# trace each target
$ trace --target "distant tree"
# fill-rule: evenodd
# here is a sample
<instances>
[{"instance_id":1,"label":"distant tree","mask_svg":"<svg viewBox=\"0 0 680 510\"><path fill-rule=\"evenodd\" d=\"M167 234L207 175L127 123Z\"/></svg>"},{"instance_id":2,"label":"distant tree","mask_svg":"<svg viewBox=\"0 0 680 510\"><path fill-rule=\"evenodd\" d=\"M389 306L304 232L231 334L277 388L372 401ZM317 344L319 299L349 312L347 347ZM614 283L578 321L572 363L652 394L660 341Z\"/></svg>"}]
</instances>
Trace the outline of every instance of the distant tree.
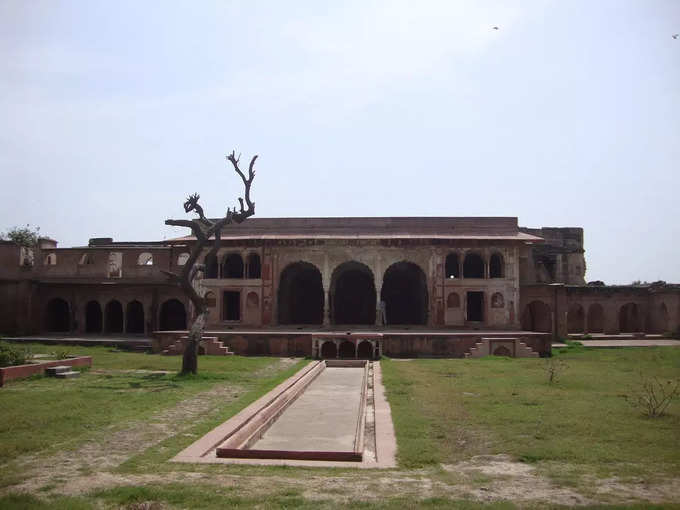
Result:
<instances>
[{"instance_id":1,"label":"distant tree","mask_svg":"<svg viewBox=\"0 0 680 510\"><path fill-rule=\"evenodd\" d=\"M255 176L254 165L258 156L254 155L250 162L247 177L239 167L240 155L237 157L234 151L226 157L244 184L244 198L238 198L239 204L239 209L227 209L226 214L223 218L216 220L211 220L205 217L203 209L198 203L200 196L196 193L188 197L183 205L186 213L193 211L200 217L190 220L177 220L169 219L165 221L166 225L189 227L196 239L189 256L180 274L163 271L172 281L179 285L191 301L195 310L195 317L189 330L188 339L184 350L181 373L197 373L198 348L200 343L209 311L206 300L194 287L193 281L199 271L204 272L204 264L199 264L198 260L204 248L212 242L212 247L206 256L215 255L220 247L221 231L224 226L233 223L241 223L249 217L255 214L255 204L251 200L250 194L251 186Z\"/></svg>"},{"instance_id":2,"label":"distant tree","mask_svg":"<svg viewBox=\"0 0 680 510\"><path fill-rule=\"evenodd\" d=\"M28 248L33 248L37 246L39 238L39 234L40 228L38 227L32 228L28 223L25 227L13 227L6 232L0 235L0 238L11 241L21 247Z\"/></svg>"},{"instance_id":3,"label":"distant tree","mask_svg":"<svg viewBox=\"0 0 680 510\"><path fill-rule=\"evenodd\" d=\"M8 230L7 232L0 234L0 239L11 241L21 248L21 257L20 255L21 264L26 267L31 267L34 263L34 250L37 248L39 240L39 227L32 228L28 223L25 227L14 227Z\"/></svg>"}]
</instances>

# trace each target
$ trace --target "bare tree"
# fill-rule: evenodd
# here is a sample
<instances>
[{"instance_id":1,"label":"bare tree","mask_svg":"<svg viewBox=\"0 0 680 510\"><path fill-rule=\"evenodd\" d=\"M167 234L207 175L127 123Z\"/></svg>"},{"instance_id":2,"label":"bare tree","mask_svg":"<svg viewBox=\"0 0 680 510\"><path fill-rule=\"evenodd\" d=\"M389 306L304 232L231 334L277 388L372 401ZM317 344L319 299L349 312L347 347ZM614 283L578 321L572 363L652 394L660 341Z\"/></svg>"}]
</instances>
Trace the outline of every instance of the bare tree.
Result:
<instances>
[{"instance_id":1,"label":"bare tree","mask_svg":"<svg viewBox=\"0 0 680 510\"><path fill-rule=\"evenodd\" d=\"M202 336L209 311L204 297L198 293L193 284L194 279L199 271L204 271L204 265L197 262L204 248L212 241L212 247L206 257L216 255L220 245L222 228L226 225L233 223L241 223L255 213L255 204L251 201L250 194L251 186L255 176L254 165L258 156L254 155L250 162L247 177L239 167L240 155L238 157L233 152L225 158L233 165L235 171L243 182L245 189L243 198L239 197L239 208L227 209L226 215L222 218L217 220L211 220L205 217L203 209L198 203L200 196L196 193L188 197L184 204L184 212L194 211L200 217L190 220L181 220L167 219L164 224L190 228L196 240L192 247L189 257L180 274L167 271L163 271L172 281L179 285L192 302L195 312L195 317L189 330L188 338L183 355L181 374L192 373L197 373L197 361L198 349Z\"/></svg>"}]
</instances>

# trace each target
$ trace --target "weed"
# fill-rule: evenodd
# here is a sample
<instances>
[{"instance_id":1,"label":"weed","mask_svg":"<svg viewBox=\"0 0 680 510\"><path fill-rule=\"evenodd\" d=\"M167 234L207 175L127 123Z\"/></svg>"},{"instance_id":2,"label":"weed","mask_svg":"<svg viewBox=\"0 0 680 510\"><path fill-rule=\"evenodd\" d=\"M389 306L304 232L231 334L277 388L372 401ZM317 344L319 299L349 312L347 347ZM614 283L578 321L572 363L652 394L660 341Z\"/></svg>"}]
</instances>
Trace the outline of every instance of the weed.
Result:
<instances>
[{"instance_id":1,"label":"weed","mask_svg":"<svg viewBox=\"0 0 680 510\"><path fill-rule=\"evenodd\" d=\"M640 409L645 416L652 418L663 416L673 400L680 396L680 381L667 379L663 380L655 376L652 377L640 374L640 380L638 388L633 391L631 395L626 395L626 400L634 407Z\"/></svg>"}]
</instances>

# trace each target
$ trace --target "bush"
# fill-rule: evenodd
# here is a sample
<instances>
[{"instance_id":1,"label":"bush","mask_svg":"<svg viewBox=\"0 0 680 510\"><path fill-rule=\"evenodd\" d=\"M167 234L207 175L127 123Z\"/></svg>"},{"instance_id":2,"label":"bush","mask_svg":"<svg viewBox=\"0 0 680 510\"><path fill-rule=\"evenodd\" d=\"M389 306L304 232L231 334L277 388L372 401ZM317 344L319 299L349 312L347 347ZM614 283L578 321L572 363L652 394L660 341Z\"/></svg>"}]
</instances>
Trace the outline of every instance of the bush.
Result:
<instances>
[{"instance_id":1,"label":"bush","mask_svg":"<svg viewBox=\"0 0 680 510\"><path fill-rule=\"evenodd\" d=\"M55 351L52 353L56 360L63 360L71 357L70 353L68 350L64 349L60 349L60 350Z\"/></svg>"},{"instance_id":2,"label":"bush","mask_svg":"<svg viewBox=\"0 0 680 510\"><path fill-rule=\"evenodd\" d=\"M644 415L651 418L663 416L673 400L680 396L680 381L666 380L661 380L656 377L649 377L641 374L639 387L632 392L632 395L626 397L629 403L635 407L641 410Z\"/></svg>"},{"instance_id":3,"label":"bush","mask_svg":"<svg viewBox=\"0 0 680 510\"><path fill-rule=\"evenodd\" d=\"M25 348L18 348L6 342L0 341L0 367L12 366L25 364L31 357L31 354L29 350Z\"/></svg>"},{"instance_id":4,"label":"bush","mask_svg":"<svg viewBox=\"0 0 680 510\"><path fill-rule=\"evenodd\" d=\"M545 368L548 381L549 384L557 383L560 376L568 367L567 363L565 361L558 358L547 358Z\"/></svg>"}]
</instances>

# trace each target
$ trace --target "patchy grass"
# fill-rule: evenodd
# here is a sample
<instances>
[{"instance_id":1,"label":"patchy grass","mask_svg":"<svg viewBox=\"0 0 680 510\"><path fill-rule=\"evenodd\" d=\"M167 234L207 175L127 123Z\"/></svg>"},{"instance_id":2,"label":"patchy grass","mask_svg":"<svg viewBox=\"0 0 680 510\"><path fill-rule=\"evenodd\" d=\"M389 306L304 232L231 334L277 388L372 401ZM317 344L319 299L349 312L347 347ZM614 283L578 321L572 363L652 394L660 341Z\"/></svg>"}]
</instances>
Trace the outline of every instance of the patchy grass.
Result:
<instances>
[{"instance_id":1,"label":"patchy grass","mask_svg":"<svg viewBox=\"0 0 680 510\"><path fill-rule=\"evenodd\" d=\"M558 355L568 365L557 384L548 384L544 360L499 358L493 357L476 360L415 360L406 362L391 360L383 361L384 381L396 428L399 463L406 467L419 467L439 463L453 463L480 454L509 454L520 460L531 463L542 461L581 465L582 471L602 475L630 475L656 473L678 476L680 470L680 401L669 408L669 416L649 420L628 404L624 398L639 384L639 372L670 378L680 377L680 349L669 347L637 349L586 349L575 346Z\"/></svg>"},{"instance_id":2,"label":"patchy grass","mask_svg":"<svg viewBox=\"0 0 680 510\"><path fill-rule=\"evenodd\" d=\"M289 509L334 509L399 510L408 508L475 510L512 510L519 507L510 502L493 502L487 503L441 497L419 499L411 497L394 497L371 501L319 499L312 500L304 497L302 491L287 489L274 492L265 496L240 493L237 487L200 484L168 484L152 486L124 486L95 492L79 497L52 497L45 499L27 494L11 494L0 498L0 508L11 510L78 510L106 508L143 509L187 508L209 510L220 510L226 508ZM604 505L584 506L578 507L584 510L667 510L680 508L677 504L661 505L635 504L616 506ZM542 503L520 505L526 509L556 510L570 508L566 506Z\"/></svg>"},{"instance_id":3,"label":"patchy grass","mask_svg":"<svg viewBox=\"0 0 680 510\"><path fill-rule=\"evenodd\" d=\"M258 382L259 377L253 374L279 360L274 358L202 356L199 360L199 374L195 376L180 376L175 373L181 362L181 358L116 351L105 347L74 347L73 351L78 354L93 356L93 370L85 371L80 378L63 380L43 377L12 381L0 390L0 464L9 461L23 454L46 450L67 449L102 429L133 420L139 420L219 383L229 382L249 390ZM55 347L35 344L31 346L33 352L48 352ZM170 373L155 372L163 370Z\"/></svg>"}]
</instances>

